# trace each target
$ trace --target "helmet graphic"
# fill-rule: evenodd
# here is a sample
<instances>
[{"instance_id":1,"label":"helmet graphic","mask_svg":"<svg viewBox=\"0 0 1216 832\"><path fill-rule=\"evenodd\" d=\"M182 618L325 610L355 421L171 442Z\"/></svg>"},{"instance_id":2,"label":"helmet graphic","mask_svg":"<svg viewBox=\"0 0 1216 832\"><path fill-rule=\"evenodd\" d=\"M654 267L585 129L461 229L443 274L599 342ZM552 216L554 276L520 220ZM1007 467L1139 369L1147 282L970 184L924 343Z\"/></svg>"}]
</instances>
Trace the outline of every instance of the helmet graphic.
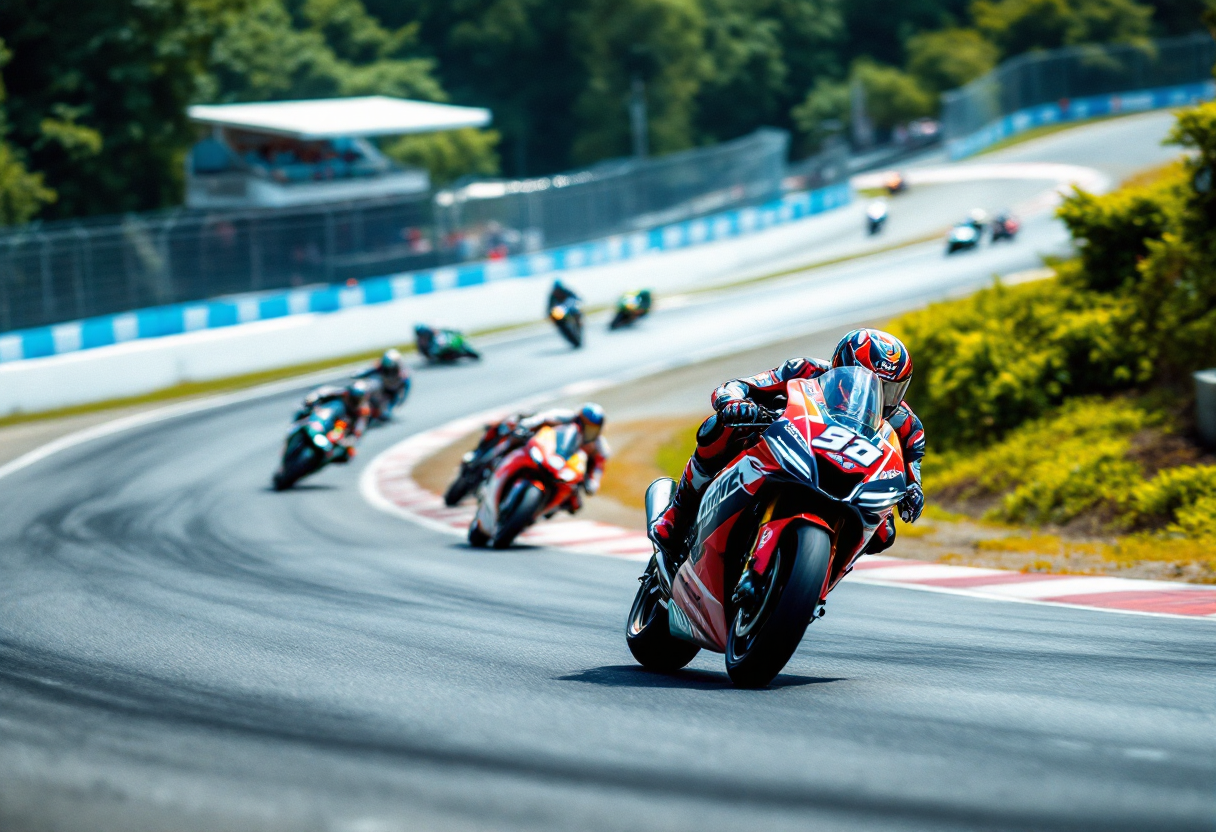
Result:
<instances>
[{"instance_id":1,"label":"helmet graphic","mask_svg":"<svg viewBox=\"0 0 1216 832\"><path fill-rule=\"evenodd\" d=\"M605 418L603 409L600 405L588 402L582 405L579 410L576 418L582 430L584 441L589 442L594 441L600 435Z\"/></svg>"},{"instance_id":2,"label":"helmet graphic","mask_svg":"<svg viewBox=\"0 0 1216 832\"><path fill-rule=\"evenodd\" d=\"M912 359L906 347L900 340L885 332L873 329L859 329L849 333L841 339L833 355L832 367L863 367L875 373L881 381L884 401L883 416L888 419L903 400L912 376Z\"/></svg>"},{"instance_id":3,"label":"helmet graphic","mask_svg":"<svg viewBox=\"0 0 1216 832\"><path fill-rule=\"evenodd\" d=\"M371 394L371 386L365 381L361 380L357 380L350 383L347 387L347 394L359 400L365 399Z\"/></svg>"}]
</instances>

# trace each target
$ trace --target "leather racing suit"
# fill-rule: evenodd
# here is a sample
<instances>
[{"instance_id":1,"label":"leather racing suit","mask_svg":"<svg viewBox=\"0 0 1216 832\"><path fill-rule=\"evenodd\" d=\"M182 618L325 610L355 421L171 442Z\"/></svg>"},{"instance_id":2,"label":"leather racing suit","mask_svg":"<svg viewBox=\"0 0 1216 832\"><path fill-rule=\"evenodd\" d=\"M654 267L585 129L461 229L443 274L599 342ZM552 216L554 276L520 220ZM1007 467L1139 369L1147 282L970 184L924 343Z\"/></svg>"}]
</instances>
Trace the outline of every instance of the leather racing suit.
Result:
<instances>
[{"instance_id":1,"label":"leather racing suit","mask_svg":"<svg viewBox=\"0 0 1216 832\"><path fill-rule=\"evenodd\" d=\"M815 378L831 368L828 362L812 358L793 358L778 367L755 375L728 381L714 390L710 400L715 412L703 422L696 435L697 446L685 468L668 509L651 528L651 536L669 553L683 555L684 539L696 516L702 495L709 483L726 464L745 448L758 441L759 433L754 429L733 427L725 423L722 410L746 401L771 409L784 408L786 384L790 380ZM919 419L905 402L901 402L897 409L887 420L898 435L905 464L905 473L909 485L921 485L920 465L925 449L924 429ZM877 530L865 552L873 554L889 548L895 540L895 524L889 516L887 522Z\"/></svg>"},{"instance_id":2,"label":"leather racing suit","mask_svg":"<svg viewBox=\"0 0 1216 832\"><path fill-rule=\"evenodd\" d=\"M306 417L319 406L332 403L340 403L348 416L349 428L341 441L342 453L335 458L334 462L345 462L355 456L355 447L368 425L370 414L370 408L366 396L357 396L347 387L327 385L314 390L307 395L292 420L298 421Z\"/></svg>"}]
</instances>

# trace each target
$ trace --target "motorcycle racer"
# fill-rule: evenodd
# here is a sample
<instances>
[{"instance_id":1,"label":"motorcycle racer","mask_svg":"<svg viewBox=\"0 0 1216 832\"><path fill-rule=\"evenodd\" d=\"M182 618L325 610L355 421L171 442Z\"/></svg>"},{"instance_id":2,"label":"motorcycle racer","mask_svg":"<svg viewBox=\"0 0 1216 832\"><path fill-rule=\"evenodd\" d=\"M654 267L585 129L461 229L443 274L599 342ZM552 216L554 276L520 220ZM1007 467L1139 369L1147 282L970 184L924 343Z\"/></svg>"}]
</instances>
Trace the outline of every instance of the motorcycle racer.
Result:
<instances>
[{"instance_id":1,"label":"motorcycle racer","mask_svg":"<svg viewBox=\"0 0 1216 832\"><path fill-rule=\"evenodd\" d=\"M606 441L602 435L604 420L604 411L598 404L587 402L576 410L555 409L524 417L512 417L488 429L487 434L494 433L501 435L509 430L511 439L502 452L521 446L543 427L556 427L561 425L574 424L579 427L581 435L580 449L587 453L587 472L580 487L589 495L593 495L598 491L605 464L610 452ZM572 503L568 508L572 514L582 507L576 491ZM513 426L504 430L507 425Z\"/></svg>"},{"instance_id":2,"label":"motorcycle racer","mask_svg":"<svg viewBox=\"0 0 1216 832\"><path fill-rule=\"evenodd\" d=\"M757 439L757 433L742 426L758 422L761 407L783 406L787 381L814 378L834 367L861 366L877 374L883 389L883 416L899 436L909 490L899 505L901 519L910 524L920 517L924 504L920 470L925 447L923 426L903 399L912 376L912 361L907 349L897 338L879 330L861 329L846 334L838 344L830 363L815 358L793 358L778 367L755 375L728 381L714 391L710 399L715 412L700 426L696 436L697 446L682 475L666 511L649 528L649 536L674 570L685 556L685 543L705 489L725 464ZM865 552L872 554L886 550L894 543L895 527L890 519L875 534ZM748 574L740 580L740 590L746 595Z\"/></svg>"},{"instance_id":3,"label":"motorcycle racer","mask_svg":"<svg viewBox=\"0 0 1216 832\"><path fill-rule=\"evenodd\" d=\"M366 381L355 380L344 386L326 385L315 389L306 396L293 418L293 422L304 418L317 407L327 404L336 403L342 406L349 420L349 429L340 442L341 452L334 457L334 462L345 463L355 456L355 447L368 424L370 413L370 387Z\"/></svg>"},{"instance_id":4,"label":"motorcycle racer","mask_svg":"<svg viewBox=\"0 0 1216 832\"><path fill-rule=\"evenodd\" d=\"M564 303L568 300L572 299L576 301L581 300L580 296L561 282L561 280L555 280L550 293L548 301L548 308L550 309Z\"/></svg>"},{"instance_id":5,"label":"motorcycle racer","mask_svg":"<svg viewBox=\"0 0 1216 832\"><path fill-rule=\"evenodd\" d=\"M411 388L411 375L398 350L389 348L374 365L356 374L353 379L378 380L385 397L384 403L379 409L381 415L377 417L387 419L393 410L405 400Z\"/></svg>"}]
</instances>

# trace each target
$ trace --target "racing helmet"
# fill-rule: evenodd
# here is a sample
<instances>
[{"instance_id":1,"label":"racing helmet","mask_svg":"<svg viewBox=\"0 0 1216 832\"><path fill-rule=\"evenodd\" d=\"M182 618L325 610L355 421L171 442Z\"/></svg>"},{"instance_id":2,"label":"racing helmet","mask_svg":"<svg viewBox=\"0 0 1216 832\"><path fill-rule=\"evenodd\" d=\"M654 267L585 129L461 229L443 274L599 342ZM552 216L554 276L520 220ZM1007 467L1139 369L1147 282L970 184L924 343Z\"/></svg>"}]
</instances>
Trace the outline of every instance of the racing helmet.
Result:
<instances>
[{"instance_id":1,"label":"racing helmet","mask_svg":"<svg viewBox=\"0 0 1216 832\"><path fill-rule=\"evenodd\" d=\"M368 382L360 379L351 382L346 388L347 396L357 404L361 404L367 400L371 394L372 389Z\"/></svg>"},{"instance_id":2,"label":"racing helmet","mask_svg":"<svg viewBox=\"0 0 1216 832\"><path fill-rule=\"evenodd\" d=\"M384 352L377 366L382 373L396 374L400 374L402 366L402 358L400 353L397 349L391 348Z\"/></svg>"},{"instance_id":3,"label":"racing helmet","mask_svg":"<svg viewBox=\"0 0 1216 832\"><path fill-rule=\"evenodd\" d=\"M911 380L913 368L911 356L906 347L900 340L885 332L874 329L857 329L845 335L838 344L832 358L832 367L863 367L875 373L881 382L883 393L883 417L890 418L903 400Z\"/></svg>"},{"instance_id":4,"label":"racing helmet","mask_svg":"<svg viewBox=\"0 0 1216 832\"><path fill-rule=\"evenodd\" d=\"M580 406L576 419L582 431L584 442L591 442L596 440L601 433L605 418L603 408L595 403L588 402Z\"/></svg>"}]
</instances>

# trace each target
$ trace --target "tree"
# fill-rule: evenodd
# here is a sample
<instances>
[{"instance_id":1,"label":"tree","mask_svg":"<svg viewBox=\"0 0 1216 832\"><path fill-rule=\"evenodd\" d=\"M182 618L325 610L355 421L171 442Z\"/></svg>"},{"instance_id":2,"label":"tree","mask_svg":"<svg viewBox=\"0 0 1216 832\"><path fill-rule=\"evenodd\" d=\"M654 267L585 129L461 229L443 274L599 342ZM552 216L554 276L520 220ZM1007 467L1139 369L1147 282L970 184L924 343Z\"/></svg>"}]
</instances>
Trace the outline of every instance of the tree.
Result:
<instances>
[{"instance_id":1,"label":"tree","mask_svg":"<svg viewBox=\"0 0 1216 832\"><path fill-rule=\"evenodd\" d=\"M433 187L442 187L465 175L493 176L499 173L499 162L495 149L500 135L494 130L465 129L422 135L406 135L387 142L383 149L389 157L403 164L423 168L429 172Z\"/></svg>"},{"instance_id":2,"label":"tree","mask_svg":"<svg viewBox=\"0 0 1216 832\"><path fill-rule=\"evenodd\" d=\"M842 23L835 0L702 0L706 21L706 49L711 67L695 100L698 141L716 141L738 137L762 126L793 127L790 111L819 78L839 73L836 51L842 34Z\"/></svg>"},{"instance_id":3,"label":"tree","mask_svg":"<svg viewBox=\"0 0 1216 832\"><path fill-rule=\"evenodd\" d=\"M1050 49L1070 45L1113 42L1130 43L1142 42L1149 34L1153 8L1130 0L999 0L976 0L971 7L977 29L1001 48L1004 55L1009 56L1035 49Z\"/></svg>"},{"instance_id":4,"label":"tree","mask_svg":"<svg viewBox=\"0 0 1216 832\"><path fill-rule=\"evenodd\" d=\"M345 95L380 94L439 101L447 97L433 74L434 61L411 55L417 44L417 27L407 26L394 30L385 29L357 0L306 0L294 16L281 0L251 0L242 13L228 17L212 49L208 66L210 81L205 98L221 102L312 98Z\"/></svg>"},{"instance_id":5,"label":"tree","mask_svg":"<svg viewBox=\"0 0 1216 832\"><path fill-rule=\"evenodd\" d=\"M919 84L914 77L894 67L885 66L860 58L854 65L852 76L860 82L864 90L867 114L877 129L888 130L917 118L930 115L936 110L933 96Z\"/></svg>"},{"instance_id":6,"label":"tree","mask_svg":"<svg viewBox=\"0 0 1216 832\"><path fill-rule=\"evenodd\" d=\"M186 105L196 98L218 19L242 0L112 0L102 3L86 0L29 0L0 4L0 25L13 56L5 71L11 142L23 149L32 168L43 173L47 185L58 193L58 200L42 211L47 216L74 216L154 208L176 203L181 195L183 154L194 133L186 118Z\"/></svg>"},{"instance_id":7,"label":"tree","mask_svg":"<svg viewBox=\"0 0 1216 832\"><path fill-rule=\"evenodd\" d=\"M587 70L587 83L575 101L574 113L580 127L570 152L575 163L585 163L630 152L630 125L626 106L634 78L640 79L645 85L650 149L659 154L688 147L693 143L693 113L695 98L711 67L704 53L705 18L696 0L587 0L574 16L572 38Z\"/></svg>"},{"instance_id":8,"label":"tree","mask_svg":"<svg viewBox=\"0 0 1216 832\"><path fill-rule=\"evenodd\" d=\"M907 45L908 58L907 69L923 88L938 93L957 88L990 71L996 64L999 54L998 48L974 29L951 28L933 32L925 32L909 38Z\"/></svg>"},{"instance_id":9,"label":"tree","mask_svg":"<svg viewBox=\"0 0 1216 832\"><path fill-rule=\"evenodd\" d=\"M53 202L57 195L43 184L43 174L30 172L24 164L24 155L3 139L7 132L7 118L4 110L5 88L0 80L0 225L18 224L28 221L45 205ZM0 68L7 64L11 55L0 38Z\"/></svg>"}]
</instances>

